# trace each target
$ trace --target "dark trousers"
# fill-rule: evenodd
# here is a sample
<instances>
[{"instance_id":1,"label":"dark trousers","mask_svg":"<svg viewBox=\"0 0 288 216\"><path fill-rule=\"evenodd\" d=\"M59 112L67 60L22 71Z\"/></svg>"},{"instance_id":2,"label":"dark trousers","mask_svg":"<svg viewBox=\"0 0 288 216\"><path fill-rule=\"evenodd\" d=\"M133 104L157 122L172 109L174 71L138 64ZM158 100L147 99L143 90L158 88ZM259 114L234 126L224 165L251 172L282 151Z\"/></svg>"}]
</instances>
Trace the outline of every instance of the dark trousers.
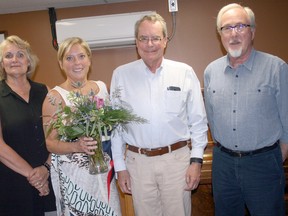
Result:
<instances>
[{"instance_id":1,"label":"dark trousers","mask_svg":"<svg viewBox=\"0 0 288 216\"><path fill-rule=\"evenodd\" d=\"M215 216L245 216L245 204L252 216L285 216L285 210L284 192L285 186L285 178L280 147L266 152L250 156L238 157L233 157L226 153L221 151L218 147L214 147L213 152L212 177L213 191L215 206Z\"/></svg>"}]
</instances>

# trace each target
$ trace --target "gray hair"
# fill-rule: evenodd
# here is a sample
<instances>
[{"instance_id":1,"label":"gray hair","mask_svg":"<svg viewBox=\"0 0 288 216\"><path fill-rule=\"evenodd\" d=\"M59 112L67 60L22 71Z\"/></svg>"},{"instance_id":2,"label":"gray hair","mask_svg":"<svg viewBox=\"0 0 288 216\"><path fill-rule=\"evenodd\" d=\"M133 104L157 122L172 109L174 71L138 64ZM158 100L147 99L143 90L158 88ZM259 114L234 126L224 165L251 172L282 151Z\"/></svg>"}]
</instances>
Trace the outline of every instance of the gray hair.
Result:
<instances>
[{"instance_id":1,"label":"gray hair","mask_svg":"<svg viewBox=\"0 0 288 216\"><path fill-rule=\"evenodd\" d=\"M256 26L255 20L255 16L253 11L248 7L244 7L239 4L235 3L231 3L233 4L229 4L223 7L222 8L219 12L217 16L217 18L216 23L218 32L220 32L221 26L221 20L224 13L232 9L239 8L244 10L247 14L247 16L249 20L251 26L251 30L254 30Z\"/></svg>"},{"instance_id":2,"label":"gray hair","mask_svg":"<svg viewBox=\"0 0 288 216\"><path fill-rule=\"evenodd\" d=\"M139 27L142 22L146 21L146 20L154 23L158 21L161 24L162 28L162 32L165 39L168 35L167 30L167 26L165 21L163 17L160 15L156 13L154 13L152 14L143 16L141 19L136 22L135 27L135 35L136 39L138 37Z\"/></svg>"}]
</instances>

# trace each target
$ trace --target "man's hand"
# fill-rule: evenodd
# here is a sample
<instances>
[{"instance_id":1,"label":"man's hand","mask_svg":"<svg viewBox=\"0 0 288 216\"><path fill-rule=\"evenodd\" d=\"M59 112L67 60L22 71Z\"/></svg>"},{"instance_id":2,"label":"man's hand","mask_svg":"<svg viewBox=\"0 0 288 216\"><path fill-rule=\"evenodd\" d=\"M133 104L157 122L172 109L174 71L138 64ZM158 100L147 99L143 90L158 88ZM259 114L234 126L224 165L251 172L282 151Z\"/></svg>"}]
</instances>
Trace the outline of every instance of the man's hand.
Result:
<instances>
[{"instance_id":1,"label":"man's hand","mask_svg":"<svg viewBox=\"0 0 288 216\"><path fill-rule=\"evenodd\" d=\"M194 162L192 162L192 163L188 168L187 172L186 173L186 182L187 186L186 186L185 190L194 190L198 187L200 180L201 170L201 166L202 164Z\"/></svg>"},{"instance_id":2,"label":"man's hand","mask_svg":"<svg viewBox=\"0 0 288 216\"><path fill-rule=\"evenodd\" d=\"M281 143L280 146L282 154L282 160L283 162L287 159L288 155L288 144L286 143Z\"/></svg>"},{"instance_id":3,"label":"man's hand","mask_svg":"<svg viewBox=\"0 0 288 216\"><path fill-rule=\"evenodd\" d=\"M131 194L132 193L131 190L131 184L129 172L126 170L121 171L117 172L118 179L118 183L120 188L123 193Z\"/></svg>"}]
</instances>

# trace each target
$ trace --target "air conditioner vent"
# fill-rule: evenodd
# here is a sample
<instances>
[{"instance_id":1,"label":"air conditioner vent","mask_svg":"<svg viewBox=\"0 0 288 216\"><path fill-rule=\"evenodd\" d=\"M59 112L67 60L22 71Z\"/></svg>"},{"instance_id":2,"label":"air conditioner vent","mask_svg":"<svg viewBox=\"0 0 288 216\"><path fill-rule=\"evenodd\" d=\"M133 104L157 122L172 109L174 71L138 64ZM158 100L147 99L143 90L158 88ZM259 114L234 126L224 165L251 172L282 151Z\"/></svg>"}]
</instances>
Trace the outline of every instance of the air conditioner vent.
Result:
<instances>
[{"instance_id":1,"label":"air conditioner vent","mask_svg":"<svg viewBox=\"0 0 288 216\"><path fill-rule=\"evenodd\" d=\"M75 36L80 37L86 41L92 49L100 49L122 47L132 46L135 45L134 29L136 21L145 15L155 13L151 11L145 11L143 12L138 12L118 14L100 16L86 17L81 18L65 19L56 21L56 27L57 41L59 45L66 38Z\"/></svg>"}]
</instances>

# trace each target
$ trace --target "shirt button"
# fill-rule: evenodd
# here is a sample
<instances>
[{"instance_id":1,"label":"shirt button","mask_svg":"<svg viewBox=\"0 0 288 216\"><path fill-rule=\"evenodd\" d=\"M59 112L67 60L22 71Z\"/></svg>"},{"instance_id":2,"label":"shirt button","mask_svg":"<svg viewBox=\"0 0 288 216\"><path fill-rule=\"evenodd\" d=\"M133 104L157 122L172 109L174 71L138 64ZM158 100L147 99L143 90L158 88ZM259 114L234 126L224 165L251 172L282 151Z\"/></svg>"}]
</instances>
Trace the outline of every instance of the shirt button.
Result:
<instances>
[{"instance_id":1,"label":"shirt button","mask_svg":"<svg viewBox=\"0 0 288 216\"><path fill-rule=\"evenodd\" d=\"M233 110L233 113L236 113L236 110Z\"/></svg>"},{"instance_id":2,"label":"shirt button","mask_svg":"<svg viewBox=\"0 0 288 216\"><path fill-rule=\"evenodd\" d=\"M233 131L236 131L235 127L234 129L233 127Z\"/></svg>"},{"instance_id":3,"label":"shirt button","mask_svg":"<svg viewBox=\"0 0 288 216\"><path fill-rule=\"evenodd\" d=\"M238 93L234 92L234 96L235 95Z\"/></svg>"},{"instance_id":4,"label":"shirt button","mask_svg":"<svg viewBox=\"0 0 288 216\"><path fill-rule=\"evenodd\" d=\"M238 145L235 145L236 148L238 148Z\"/></svg>"},{"instance_id":5,"label":"shirt button","mask_svg":"<svg viewBox=\"0 0 288 216\"><path fill-rule=\"evenodd\" d=\"M238 78L238 75L236 75L236 78Z\"/></svg>"}]
</instances>

